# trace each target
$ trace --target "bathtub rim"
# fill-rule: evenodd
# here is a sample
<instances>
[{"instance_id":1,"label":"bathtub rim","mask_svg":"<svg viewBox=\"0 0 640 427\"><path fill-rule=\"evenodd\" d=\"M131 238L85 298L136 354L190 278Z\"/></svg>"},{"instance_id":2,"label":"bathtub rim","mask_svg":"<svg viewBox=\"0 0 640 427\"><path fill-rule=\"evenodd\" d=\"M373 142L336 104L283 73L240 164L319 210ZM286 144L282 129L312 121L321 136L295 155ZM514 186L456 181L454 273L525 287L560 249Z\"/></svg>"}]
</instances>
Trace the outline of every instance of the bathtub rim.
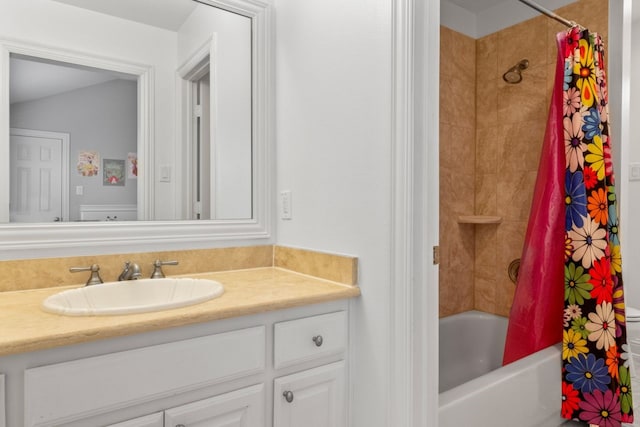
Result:
<instances>
[{"instance_id":1,"label":"bathtub rim","mask_svg":"<svg viewBox=\"0 0 640 427\"><path fill-rule=\"evenodd\" d=\"M558 366L562 363L560 357L562 345L561 342L550 346L530 355L476 378L462 384L439 394L439 402L438 406L440 410L455 404L459 401L461 396L471 396L482 392L499 381L504 381L515 377L522 372L523 368L531 368L546 362L552 363L551 360L557 360Z\"/></svg>"}]
</instances>

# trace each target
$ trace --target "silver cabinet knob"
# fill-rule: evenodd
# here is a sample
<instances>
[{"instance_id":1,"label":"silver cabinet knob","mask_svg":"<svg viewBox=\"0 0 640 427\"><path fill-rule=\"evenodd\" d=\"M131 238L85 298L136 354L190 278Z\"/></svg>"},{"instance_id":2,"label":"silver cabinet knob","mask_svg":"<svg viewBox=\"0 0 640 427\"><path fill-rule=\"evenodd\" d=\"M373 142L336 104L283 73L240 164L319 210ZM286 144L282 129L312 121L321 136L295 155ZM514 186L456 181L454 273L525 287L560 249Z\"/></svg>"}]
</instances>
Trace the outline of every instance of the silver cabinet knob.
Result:
<instances>
[{"instance_id":1,"label":"silver cabinet knob","mask_svg":"<svg viewBox=\"0 0 640 427\"><path fill-rule=\"evenodd\" d=\"M292 391L284 391L283 394L284 397L287 402L290 403L294 400L294 395Z\"/></svg>"},{"instance_id":2,"label":"silver cabinet knob","mask_svg":"<svg viewBox=\"0 0 640 427\"><path fill-rule=\"evenodd\" d=\"M318 347L322 346L323 342L323 337L320 335L316 335L318 336L314 336L312 339L316 346Z\"/></svg>"}]
</instances>

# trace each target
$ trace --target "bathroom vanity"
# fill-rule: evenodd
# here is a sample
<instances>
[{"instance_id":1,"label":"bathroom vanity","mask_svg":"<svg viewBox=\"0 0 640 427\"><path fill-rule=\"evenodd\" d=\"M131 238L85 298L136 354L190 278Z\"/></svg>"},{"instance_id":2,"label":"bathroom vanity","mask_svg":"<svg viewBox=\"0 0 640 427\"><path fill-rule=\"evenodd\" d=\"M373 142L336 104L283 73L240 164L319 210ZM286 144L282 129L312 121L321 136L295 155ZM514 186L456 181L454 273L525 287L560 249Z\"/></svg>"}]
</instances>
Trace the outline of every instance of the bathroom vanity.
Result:
<instances>
[{"instance_id":1,"label":"bathroom vanity","mask_svg":"<svg viewBox=\"0 0 640 427\"><path fill-rule=\"evenodd\" d=\"M116 316L71 317L46 313L38 307L43 298L61 289L50 289L0 293L0 320L3 324L0 344L0 426L171 426L216 425L263 427L314 425L347 426L348 317L349 298L360 295L358 288L271 267L194 275L219 281L225 288L225 295L198 305L159 312Z\"/></svg>"}]
</instances>

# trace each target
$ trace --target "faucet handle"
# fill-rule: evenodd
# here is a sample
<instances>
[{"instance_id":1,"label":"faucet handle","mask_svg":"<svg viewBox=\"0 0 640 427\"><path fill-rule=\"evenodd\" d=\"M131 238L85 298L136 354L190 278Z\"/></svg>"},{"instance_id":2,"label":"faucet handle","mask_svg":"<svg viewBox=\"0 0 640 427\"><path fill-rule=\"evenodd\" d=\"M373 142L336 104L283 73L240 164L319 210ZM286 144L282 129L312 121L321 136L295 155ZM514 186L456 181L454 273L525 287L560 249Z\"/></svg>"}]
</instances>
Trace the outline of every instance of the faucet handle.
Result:
<instances>
[{"instance_id":1,"label":"faucet handle","mask_svg":"<svg viewBox=\"0 0 640 427\"><path fill-rule=\"evenodd\" d=\"M165 276L162 270L162 266L165 265L179 265L178 261L162 261L158 259L156 259L153 263L154 269L151 278L164 278Z\"/></svg>"},{"instance_id":2,"label":"faucet handle","mask_svg":"<svg viewBox=\"0 0 640 427\"><path fill-rule=\"evenodd\" d=\"M103 281L99 274L100 268L98 264L93 264L88 267L72 267L68 270L73 273L78 272L90 271L92 273L86 283L86 286L92 285L99 284L103 283Z\"/></svg>"}]
</instances>

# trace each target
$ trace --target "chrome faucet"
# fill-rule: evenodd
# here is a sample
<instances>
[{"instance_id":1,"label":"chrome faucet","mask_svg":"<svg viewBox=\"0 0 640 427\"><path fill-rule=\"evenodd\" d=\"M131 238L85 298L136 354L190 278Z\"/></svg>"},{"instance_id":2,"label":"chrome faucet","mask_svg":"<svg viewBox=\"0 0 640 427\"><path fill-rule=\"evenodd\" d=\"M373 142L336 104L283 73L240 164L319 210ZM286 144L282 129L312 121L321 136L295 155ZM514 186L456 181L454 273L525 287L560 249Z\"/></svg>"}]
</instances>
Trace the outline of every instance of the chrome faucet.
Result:
<instances>
[{"instance_id":1,"label":"chrome faucet","mask_svg":"<svg viewBox=\"0 0 640 427\"><path fill-rule=\"evenodd\" d=\"M142 276L140 268L137 264L127 261L124 265L124 269L118 277L118 281L132 280L136 280L141 278Z\"/></svg>"}]
</instances>

